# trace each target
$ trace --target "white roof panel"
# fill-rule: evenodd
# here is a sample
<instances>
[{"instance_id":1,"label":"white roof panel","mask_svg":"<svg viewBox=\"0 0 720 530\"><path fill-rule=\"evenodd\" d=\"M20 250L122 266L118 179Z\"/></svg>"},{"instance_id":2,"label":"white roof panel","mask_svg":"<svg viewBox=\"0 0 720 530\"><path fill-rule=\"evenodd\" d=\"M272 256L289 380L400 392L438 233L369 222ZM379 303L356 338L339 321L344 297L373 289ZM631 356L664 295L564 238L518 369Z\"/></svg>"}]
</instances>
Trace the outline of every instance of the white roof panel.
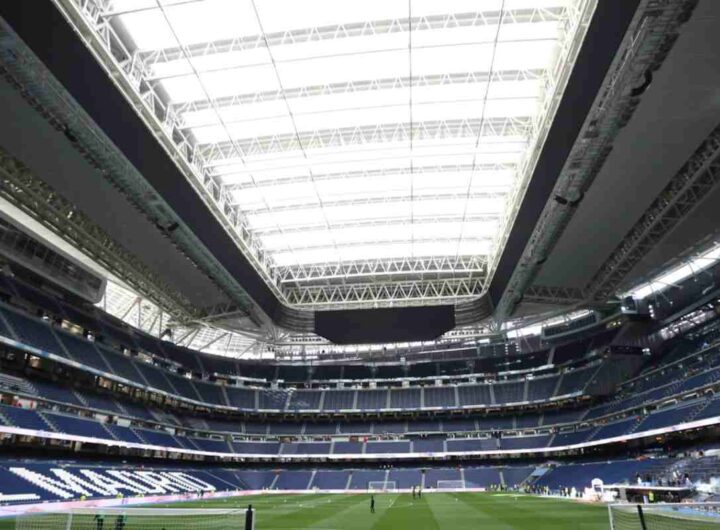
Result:
<instances>
[{"instance_id":1,"label":"white roof panel","mask_svg":"<svg viewBox=\"0 0 720 530\"><path fill-rule=\"evenodd\" d=\"M169 109L167 130L183 136L202 180L225 189L214 198L236 205L246 229L273 267L299 267L353 261L403 258L479 256L490 263L511 224L505 219L527 183L531 158L542 138L538 131L571 58L567 43L583 34L582 17L594 0L372 0L342 3L336 0L110 0L106 7L147 83Z\"/></svg>"}]
</instances>

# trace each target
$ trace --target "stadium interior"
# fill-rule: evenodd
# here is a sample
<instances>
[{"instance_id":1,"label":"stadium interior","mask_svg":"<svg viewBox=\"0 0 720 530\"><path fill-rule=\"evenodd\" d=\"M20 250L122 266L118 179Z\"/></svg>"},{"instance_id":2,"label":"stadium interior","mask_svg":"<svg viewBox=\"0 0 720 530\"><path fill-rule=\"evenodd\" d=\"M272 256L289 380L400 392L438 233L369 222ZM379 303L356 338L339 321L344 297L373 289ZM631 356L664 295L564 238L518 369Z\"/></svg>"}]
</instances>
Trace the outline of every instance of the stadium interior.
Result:
<instances>
[{"instance_id":1,"label":"stadium interior","mask_svg":"<svg viewBox=\"0 0 720 530\"><path fill-rule=\"evenodd\" d=\"M365 0L3 0L0 11L0 530L103 530L103 516L81 524L83 510L109 510L116 530L165 530L173 519L157 522L131 505L161 508L242 509L244 523L219 519L213 529L445 528L634 530L720 528L720 110L720 2L711 0ZM34 520L36 513L78 514L75 518Z\"/></svg>"}]
</instances>

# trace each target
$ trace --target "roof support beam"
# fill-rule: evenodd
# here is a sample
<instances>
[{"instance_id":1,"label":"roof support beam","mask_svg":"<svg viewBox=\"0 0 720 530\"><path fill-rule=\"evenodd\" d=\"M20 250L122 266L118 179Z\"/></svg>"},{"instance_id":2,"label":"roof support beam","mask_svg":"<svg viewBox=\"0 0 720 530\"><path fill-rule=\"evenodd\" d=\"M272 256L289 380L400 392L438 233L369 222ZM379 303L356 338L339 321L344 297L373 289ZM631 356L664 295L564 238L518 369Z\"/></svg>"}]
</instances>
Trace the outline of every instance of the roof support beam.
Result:
<instances>
[{"instance_id":1,"label":"roof support beam","mask_svg":"<svg viewBox=\"0 0 720 530\"><path fill-rule=\"evenodd\" d=\"M542 69L528 69L526 70L510 70L463 72L415 76L411 79L407 77L396 77L360 80L352 80L320 85L314 85L250 93L244 93L218 98L193 100L188 102L170 103L167 111L175 117L180 128L188 126L183 115L187 113L241 106L286 99L296 99L377 91L416 88L462 84L477 84L531 81L543 81L547 72Z\"/></svg>"},{"instance_id":2,"label":"roof support beam","mask_svg":"<svg viewBox=\"0 0 720 530\"><path fill-rule=\"evenodd\" d=\"M498 191L484 190L468 193L453 193L418 195L411 198L407 195L358 198L319 202L306 202L272 207L262 206L254 208L243 208L244 215L254 215L265 213L271 214L281 212L296 211L320 208L331 208L360 205L380 205L410 202L422 202L452 200L495 199L501 199L507 196L507 191Z\"/></svg>"},{"instance_id":3,"label":"roof support beam","mask_svg":"<svg viewBox=\"0 0 720 530\"><path fill-rule=\"evenodd\" d=\"M528 288L525 292L523 298L523 302L539 303L563 305L572 305L580 303L584 300L584 294L581 289L566 287L542 286L535 285Z\"/></svg>"},{"instance_id":4,"label":"roof support beam","mask_svg":"<svg viewBox=\"0 0 720 530\"><path fill-rule=\"evenodd\" d=\"M384 143L394 143L409 142L411 135L414 142L430 140L460 138L502 138L509 137L526 138L532 127L531 118L502 118L443 120L414 123L395 123L348 127L336 129L325 129L287 133L250 138L235 139L211 144L200 144L195 147L194 158L201 160L205 166L253 156L287 152Z\"/></svg>"},{"instance_id":5,"label":"roof support beam","mask_svg":"<svg viewBox=\"0 0 720 530\"><path fill-rule=\"evenodd\" d=\"M264 34L248 35L208 42L194 44L182 47L178 46L149 51L145 50L136 52L136 56L147 68L156 64L220 54L238 52L263 48L360 37L383 35L396 33L476 27L497 25L500 20L505 24L533 23L562 20L566 9L560 7L540 9L529 8L512 10L460 13L379 20L288 30Z\"/></svg>"},{"instance_id":6,"label":"roof support beam","mask_svg":"<svg viewBox=\"0 0 720 530\"><path fill-rule=\"evenodd\" d=\"M393 239L368 239L353 241L339 241L329 239L321 243L304 245L299 245L293 246L289 253L315 250L336 249L359 247L371 245L380 247L390 245L407 245L431 243L443 243L448 241L448 237L429 237L417 236L411 240L407 238ZM490 236L466 236L462 238L462 242L483 242L490 243L495 240ZM268 249L268 252L273 253L285 252L284 247L274 249Z\"/></svg>"},{"instance_id":7,"label":"roof support beam","mask_svg":"<svg viewBox=\"0 0 720 530\"><path fill-rule=\"evenodd\" d=\"M423 278L445 276L457 274L485 274L487 266L487 260L484 256L473 255L454 257L428 257L367 260L339 263L315 264L281 267L276 269L280 277L280 281L283 285L303 282L308 283L320 281L345 281L349 279L368 277L376 277L380 278L410 276L419 276Z\"/></svg>"},{"instance_id":8,"label":"roof support beam","mask_svg":"<svg viewBox=\"0 0 720 530\"><path fill-rule=\"evenodd\" d=\"M406 166L393 168L361 170L319 174L311 174L307 172L301 175L289 176L282 175L277 178L267 179L251 182L232 183L228 181L232 174L211 173L211 176L220 179L225 182L224 187L229 192L289 185L324 181L365 179L408 176L413 175L455 173L466 172L470 174L474 171L477 179L483 178L483 173L491 173L516 170L516 164L509 162L505 163L489 163L485 164L479 163L474 166L470 164L458 164L427 166Z\"/></svg>"},{"instance_id":9,"label":"roof support beam","mask_svg":"<svg viewBox=\"0 0 720 530\"><path fill-rule=\"evenodd\" d=\"M483 291L484 279L471 279L463 278L429 282L416 281L322 286L311 286L295 288L286 290L289 302L297 307L330 309L341 307L345 309L360 306L366 306L370 303L381 305L406 306L448 303L464 298L480 295Z\"/></svg>"},{"instance_id":10,"label":"roof support beam","mask_svg":"<svg viewBox=\"0 0 720 530\"><path fill-rule=\"evenodd\" d=\"M367 219L360 219L342 222L336 222L332 224L332 230L340 230L352 228L377 227L400 226L406 225L410 226L430 223L435 224L467 222L466 223L496 222L500 219L500 215L495 213L470 215L455 214L442 216L438 215L428 216L414 216L412 221L406 216L392 218L388 217ZM292 225L280 227L274 226L253 229L253 235L271 236L283 234L287 235L327 229L327 225L323 223L303 225Z\"/></svg>"}]
</instances>

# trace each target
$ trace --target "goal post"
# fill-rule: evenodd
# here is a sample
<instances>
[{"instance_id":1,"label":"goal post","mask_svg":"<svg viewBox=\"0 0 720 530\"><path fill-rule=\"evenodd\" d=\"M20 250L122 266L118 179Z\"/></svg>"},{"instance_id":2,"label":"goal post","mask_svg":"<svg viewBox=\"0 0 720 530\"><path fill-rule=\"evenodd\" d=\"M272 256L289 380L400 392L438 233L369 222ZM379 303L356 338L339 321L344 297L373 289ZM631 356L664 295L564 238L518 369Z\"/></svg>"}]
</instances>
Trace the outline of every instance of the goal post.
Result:
<instances>
[{"instance_id":1,"label":"goal post","mask_svg":"<svg viewBox=\"0 0 720 530\"><path fill-rule=\"evenodd\" d=\"M368 491L372 493L387 492L397 492L397 481L368 481Z\"/></svg>"},{"instance_id":2,"label":"goal post","mask_svg":"<svg viewBox=\"0 0 720 530\"><path fill-rule=\"evenodd\" d=\"M456 490L465 489L465 480L437 480L437 490Z\"/></svg>"},{"instance_id":3,"label":"goal post","mask_svg":"<svg viewBox=\"0 0 720 530\"><path fill-rule=\"evenodd\" d=\"M173 530L182 529L205 530L255 530L255 511L250 505L247 509L193 509L169 508L77 508L64 511L27 513L15 516L15 530Z\"/></svg>"},{"instance_id":4,"label":"goal post","mask_svg":"<svg viewBox=\"0 0 720 530\"><path fill-rule=\"evenodd\" d=\"M618 530L720 530L720 503L659 503L655 504L609 504L610 530Z\"/></svg>"}]
</instances>

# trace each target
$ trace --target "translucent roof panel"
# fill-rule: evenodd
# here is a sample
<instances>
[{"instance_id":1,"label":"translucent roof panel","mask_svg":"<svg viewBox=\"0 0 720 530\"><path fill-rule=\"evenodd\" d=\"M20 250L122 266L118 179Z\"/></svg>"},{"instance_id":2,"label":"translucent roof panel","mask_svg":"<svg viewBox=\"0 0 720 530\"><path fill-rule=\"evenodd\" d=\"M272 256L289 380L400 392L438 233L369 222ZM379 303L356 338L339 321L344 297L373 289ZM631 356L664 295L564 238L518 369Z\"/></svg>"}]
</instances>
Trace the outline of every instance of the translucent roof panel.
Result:
<instances>
[{"instance_id":1,"label":"translucent roof panel","mask_svg":"<svg viewBox=\"0 0 720 530\"><path fill-rule=\"evenodd\" d=\"M286 289L303 289L304 271L311 269L313 287L323 286L323 266L328 268L326 287L337 292L338 267L354 267L362 282L446 281L445 274L457 282L471 281L466 291L453 291L452 299L481 294L512 221L513 204L521 199L533 168L533 162L592 12L595 0L368 0L361 2L314 0L95 0L101 14L111 23L132 58L127 67L164 105L166 132L191 156L196 177L224 212L233 207L241 233L267 265L257 270L290 304L297 303ZM402 278L394 278L385 267L357 268L392 261L404 263ZM454 270L452 263L463 263L464 271Z\"/></svg>"}]
</instances>

